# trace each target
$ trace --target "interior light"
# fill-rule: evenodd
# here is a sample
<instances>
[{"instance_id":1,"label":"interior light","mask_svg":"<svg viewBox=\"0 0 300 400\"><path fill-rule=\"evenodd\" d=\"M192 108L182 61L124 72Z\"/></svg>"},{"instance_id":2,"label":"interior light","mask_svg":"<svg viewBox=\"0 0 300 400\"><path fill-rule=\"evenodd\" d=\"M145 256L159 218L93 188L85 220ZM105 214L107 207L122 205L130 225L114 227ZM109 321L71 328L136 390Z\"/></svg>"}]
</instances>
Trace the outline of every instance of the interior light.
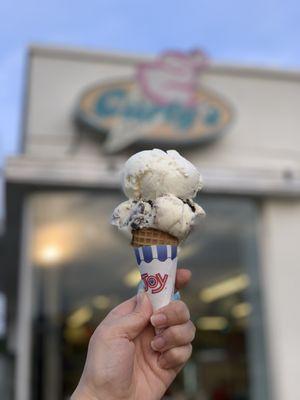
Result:
<instances>
[{"instance_id":1,"label":"interior light","mask_svg":"<svg viewBox=\"0 0 300 400\"><path fill-rule=\"evenodd\" d=\"M196 324L199 330L222 330L226 329L228 325L228 321L225 317L217 316L208 316L206 317L201 317L197 320Z\"/></svg>"},{"instance_id":2,"label":"interior light","mask_svg":"<svg viewBox=\"0 0 300 400\"><path fill-rule=\"evenodd\" d=\"M59 262L61 258L61 251L59 247L58 246L49 244L44 247L40 249L39 259L41 264L46 265L51 265L55 264Z\"/></svg>"},{"instance_id":3,"label":"interior light","mask_svg":"<svg viewBox=\"0 0 300 400\"><path fill-rule=\"evenodd\" d=\"M129 287L134 287L138 285L141 279L141 277L140 273L138 269L133 269L126 274L124 278L124 283Z\"/></svg>"},{"instance_id":4,"label":"interior light","mask_svg":"<svg viewBox=\"0 0 300 400\"><path fill-rule=\"evenodd\" d=\"M245 274L241 274L236 276L222 281L211 286L201 290L199 294L200 299L204 302L209 303L219 299L233 294L241 291L245 289L249 286L250 282L249 276Z\"/></svg>"},{"instance_id":5,"label":"interior light","mask_svg":"<svg viewBox=\"0 0 300 400\"><path fill-rule=\"evenodd\" d=\"M92 317L92 312L90 308L85 306L84 306L75 311L68 317L67 321L67 325L71 328L76 328L80 327L90 320Z\"/></svg>"},{"instance_id":6,"label":"interior light","mask_svg":"<svg viewBox=\"0 0 300 400\"><path fill-rule=\"evenodd\" d=\"M93 298L92 303L96 308L103 310L107 309L111 303L110 298L104 295L100 295Z\"/></svg>"},{"instance_id":7,"label":"interior light","mask_svg":"<svg viewBox=\"0 0 300 400\"><path fill-rule=\"evenodd\" d=\"M64 331L64 336L67 341L72 343L77 344L86 343L86 342L89 338L89 334L85 327L79 327L75 329L70 327L67 327Z\"/></svg>"},{"instance_id":8,"label":"interior light","mask_svg":"<svg viewBox=\"0 0 300 400\"><path fill-rule=\"evenodd\" d=\"M250 315L252 310L252 307L250 303L244 302L245 303L240 303L234 306L231 311L232 315L236 318L244 318Z\"/></svg>"},{"instance_id":9,"label":"interior light","mask_svg":"<svg viewBox=\"0 0 300 400\"><path fill-rule=\"evenodd\" d=\"M46 224L45 226L39 227L34 230L31 245L32 256L37 266L53 266L59 263L63 263L73 257L75 253L81 245L78 236L78 228L75 224L61 223L56 224Z\"/></svg>"}]
</instances>

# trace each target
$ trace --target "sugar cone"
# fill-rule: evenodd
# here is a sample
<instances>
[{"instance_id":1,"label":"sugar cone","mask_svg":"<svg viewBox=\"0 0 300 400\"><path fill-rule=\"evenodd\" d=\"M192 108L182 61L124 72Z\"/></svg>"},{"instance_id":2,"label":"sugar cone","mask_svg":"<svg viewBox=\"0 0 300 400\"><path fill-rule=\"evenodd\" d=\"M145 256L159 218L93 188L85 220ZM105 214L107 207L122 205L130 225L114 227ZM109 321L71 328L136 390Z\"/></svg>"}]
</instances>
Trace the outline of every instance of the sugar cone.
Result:
<instances>
[{"instance_id":1,"label":"sugar cone","mask_svg":"<svg viewBox=\"0 0 300 400\"><path fill-rule=\"evenodd\" d=\"M139 229L133 232L132 245L134 249L137 262L143 283L144 289L147 293L153 306L154 311L166 305L170 302L174 292L175 281L177 266L177 251L178 239L166 233L151 228Z\"/></svg>"},{"instance_id":2,"label":"sugar cone","mask_svg":"<svg viewBox=\"0 0 300 400\"><path fill-rule=\"evenodd\" d=\"M158 245L178 245L178 239L166 232L160 231L156 229L150 228L144 228L142 229L134 230L132 233L132 246L135 247L145 246Z\"/></svg>"}]
</instances>

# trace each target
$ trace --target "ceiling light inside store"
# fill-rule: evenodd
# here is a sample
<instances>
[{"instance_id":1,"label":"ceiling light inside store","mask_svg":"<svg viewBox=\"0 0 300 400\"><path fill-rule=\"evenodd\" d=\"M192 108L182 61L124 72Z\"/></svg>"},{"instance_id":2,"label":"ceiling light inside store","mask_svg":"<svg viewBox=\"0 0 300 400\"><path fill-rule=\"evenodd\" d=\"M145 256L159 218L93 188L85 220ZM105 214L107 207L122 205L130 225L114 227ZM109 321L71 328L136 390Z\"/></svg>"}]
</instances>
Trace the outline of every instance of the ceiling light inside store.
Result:
<instances>
[{"instance_id":1,"label":"ceiling light inside store","mask_svg":"<svg viewBox=\"0 0 300 400\"><path fill-rule=\"evenodd\" d=\"M252 310L252 307L250 303L244 302L245 303L241 303L234 306L231 311L232 315L236 318L244 318L250 315Z\"/></svg>"},{"instance_id":2,"label":"ceiling light inside store","mask_svg":"<svg viewBox=\"0 0 300 400\"><path fill-rule=\"evenodd\" d=\"M104 295L100 295L93 298L92 303L96 308L103 310L107 309L110 306L111 302L110 298Z\"/></svg>"},{"instance_id":3,"label":"ceiling light inside store","mask_svg":"<svg viewBox=\"0 0 300 400\"><path fill-rule=\"evenodd\" d=\"M201 317L197 320L196 324L199 330L223 330L227 328L228 326L228 322L226 318L218 316L213 316L215 317Z\"/></svg>"},{"instance_id":4,"label":"ceiling light inside store","mask_svg":"<svg viewBox=\"0 0 300 400\"><path fill-rule=\"evenodd\" d=\"M87 322L92 318L92 312L90 308L88 307L81 307L70 315L67 320L67 325L71 328L78 328L85 324Z\"/></svg>"},{"instance_id":5,"label":"ceiling light inside store","mask_svg":"<svg viewBox=\"0 0 300 400\"><path fill-rule=\"evenodd\" d=\"M80 242L80 236L78 232L78 227L74 224L61 223L59 224L47 224L44 226L34 229L32 241L32 255L34 263L38 266L44 267L53 266L63 263L71 259L82 246Z\"/></svg>"},{"instance_id":6,"label":"ceiling light inside store","mask_svg":"<svg viewBox=\"0 0 300 400\"><path fill-rule=\"evenodd\" d=\"M89 334L85 327L79 327L75 329L71 327L67 327L64 331L64 338L69 342L75 344L86 344L89 338Z\"/></svg>"},{"instance_id":7,"label":"ceiling light inside store","mask_svg":"<svg viewBox=\"0 0 300 400\"><path fill-rule=\"evenodd\" d=\"M233 294L245 290L249 286L250 282L249 276L245 274L241 274L234 277L225 280L215 284L200 291L199 296L202 301L206 303L209 303L219 299Z\"/></svg>"},{"instance_id":8,"label":"ceiling light inside store","mask_svg":"<svg viewBox=\"0 0 300 400\"><path fill-rule=\"evenodd\" d=\"M42 265L49 266L53 265L59 262L61 258L62 253L59 247L55 245L50 245L50 244L40 249L38 259L39 257L39 261Z\"/></svg>"},{"instance_id":9,"label":"ceiling light inside store","mask_svg":"<svg viewBox=\"0 0 300 400\"><path fill-rule=\"evenodd\" d=\"M136 287L139 283L141 279L140 272L137 270L139 269L133 269L126 274L124 278L124 283L129 287Z\"/></svg>"}]
</instances>

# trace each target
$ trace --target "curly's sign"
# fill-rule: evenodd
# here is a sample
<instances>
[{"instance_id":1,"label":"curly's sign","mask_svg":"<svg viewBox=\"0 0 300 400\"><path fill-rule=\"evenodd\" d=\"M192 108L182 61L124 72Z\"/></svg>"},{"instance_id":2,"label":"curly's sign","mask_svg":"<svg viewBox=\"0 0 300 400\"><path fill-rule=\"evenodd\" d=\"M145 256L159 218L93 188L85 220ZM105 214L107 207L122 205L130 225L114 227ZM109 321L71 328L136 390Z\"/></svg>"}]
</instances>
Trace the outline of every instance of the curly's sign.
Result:
<instances>
[{"instance_id":1,"label":"curly's sign","mask_svg":"<svg viewBox=\"0 0 300 400\"><path fill-rule=\"evenodd\" d=\"M198 50L190 53L172 52L167 52L154 61L136 65L136 77L131 80L122 80L98 84L85 91L80 98L77 117L80 121L106 135L105 149L110 152L116 152L134 143L152 143L156 145L183 145L206 141L215 137L227 127L231 120L231 109L227 102L217 94L201 85L201 73L207 64L205 56Z\"/></svg>"}]
</instances>

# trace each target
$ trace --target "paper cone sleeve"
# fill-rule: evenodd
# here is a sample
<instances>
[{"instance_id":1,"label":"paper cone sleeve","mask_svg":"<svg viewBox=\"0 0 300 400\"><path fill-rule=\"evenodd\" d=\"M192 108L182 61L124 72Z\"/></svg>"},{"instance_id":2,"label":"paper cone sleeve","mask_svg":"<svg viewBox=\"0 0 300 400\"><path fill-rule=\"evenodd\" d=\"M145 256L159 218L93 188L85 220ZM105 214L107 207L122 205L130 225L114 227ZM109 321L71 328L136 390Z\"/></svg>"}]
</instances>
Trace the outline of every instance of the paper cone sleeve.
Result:
<instances>
[{"instance_id":1,"label":"paper cone sleeve","mask_svg":"<svg viewBox=\"0 0 300 400\"><path fill-rule=\"evenodd\" d=\"M154 311L168 304L171 300L174 293L175 282L177 266L177 245L163 244L150 244L139 246L134 248L136 259L143 283L142 287L146 292L152 304Z\"/></svg>"}]
</instances>

